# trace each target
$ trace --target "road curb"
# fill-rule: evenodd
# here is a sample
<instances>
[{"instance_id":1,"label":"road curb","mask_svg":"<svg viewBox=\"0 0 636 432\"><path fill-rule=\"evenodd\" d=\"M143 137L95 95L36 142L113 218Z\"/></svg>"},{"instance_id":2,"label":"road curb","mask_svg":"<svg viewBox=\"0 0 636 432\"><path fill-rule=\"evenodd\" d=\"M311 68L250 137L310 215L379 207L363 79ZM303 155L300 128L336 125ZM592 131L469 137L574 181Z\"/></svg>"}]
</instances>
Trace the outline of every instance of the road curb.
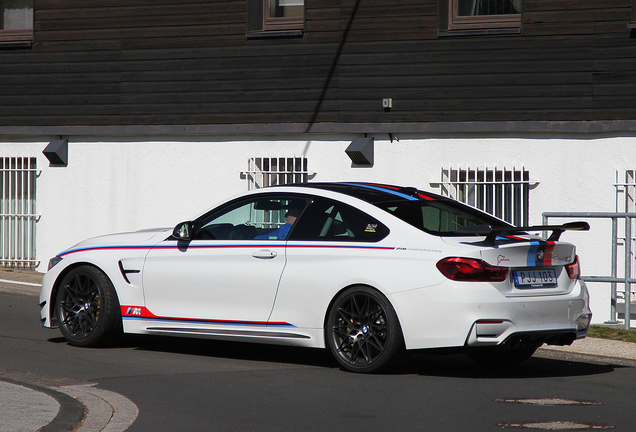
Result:
<instances>
[{"instance_id":1,"label":"road curb","mask_svg":"<svg viewBox=\"0 0 636 432\"><path fill-rule=\"evenodd\" d=\"M601 355L582 353L570 351L556 350L544 347L537 349L535 355L538 357L545 357L555 359L581 362L581 361L585 362L604 363L615 365L630 367L636 366L636 360L627 358L616 357L609 355Z\"/></svg>"},{"instance_id":2,"label":"road curb","mask_svg":"<svg viewBox=\"0 0 636 432\"><path fill-rule=\"evenodd\" d=\"M0 381L24 388L25 395L28 399L32 391L42 393L54 399L59 405L59 409L55 417L46 425L39 429L39 432L66 432L76 430L84 419L86 411L86 407L78 400L62 392L57 391L53 389L17 381L3 377ZM11 422L10 419L3 419L3 421Z\"/></svg>"},{"instance_id":3,"label":"road curb","mask_svg":"<svg viewBox=\"0 0 636 432\"><path fill-rule=\"evenodd\" d=\"M127 398L120 394L111 391L95 388L95 383L89 384L65 386L55 389L71 397L78 399L86 406L86 416L81 426L76 432L97 432L104 431L119 432L124 431L133 424L139 413L137 406Z\"/></svg>"}]
</instances>

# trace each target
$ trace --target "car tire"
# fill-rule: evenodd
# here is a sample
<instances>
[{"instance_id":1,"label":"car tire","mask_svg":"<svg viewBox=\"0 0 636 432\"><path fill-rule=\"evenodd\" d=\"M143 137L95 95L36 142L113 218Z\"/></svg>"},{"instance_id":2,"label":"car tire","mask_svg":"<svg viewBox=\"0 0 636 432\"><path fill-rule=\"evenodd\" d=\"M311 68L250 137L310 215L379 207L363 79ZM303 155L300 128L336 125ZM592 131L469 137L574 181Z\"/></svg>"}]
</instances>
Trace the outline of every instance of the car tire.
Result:
<instances>
[{"instance_id":1,"label":"car tire","mask_svg":"<svg viewBox=\"0 0 636 432\"><path fill-rule=\"evenodd\" d=\"M504 349L496 346L494 347L482 347L470 348L467 352L468 357L476 363L482 366L487 367L505 368L517 365L529 359L533 355L537 348L533 346L524 348Z\"/></svg>"},{"instance_id":2,"label":"car tire","mask_svg":"<svg viewBox=\"0 0 636 432\"><path fill-rule=\"evenodd\" d=\"M348 289L338 295L328 313L325 329L326 344L339 364L346 370L361 373L375 373L389 370L402 360L405 350L404 340L398 318L389 301L380 292L365 286L356 286Z\"/></svg>"},{"instance_id":3,"label":"car tire","mask_svg":"<svg viewBox=\"0 0 636 432\"><path fill-rule=\"evenodd\" d=\"M121 312L117 296L112 283L105 273L93 266L85 265L71 270L63 279L56 297L55 305L60 331L69 344L82 347L90 347L103 346L112 342L121 333L122 327Z\"/></svg>"}]
</instances>

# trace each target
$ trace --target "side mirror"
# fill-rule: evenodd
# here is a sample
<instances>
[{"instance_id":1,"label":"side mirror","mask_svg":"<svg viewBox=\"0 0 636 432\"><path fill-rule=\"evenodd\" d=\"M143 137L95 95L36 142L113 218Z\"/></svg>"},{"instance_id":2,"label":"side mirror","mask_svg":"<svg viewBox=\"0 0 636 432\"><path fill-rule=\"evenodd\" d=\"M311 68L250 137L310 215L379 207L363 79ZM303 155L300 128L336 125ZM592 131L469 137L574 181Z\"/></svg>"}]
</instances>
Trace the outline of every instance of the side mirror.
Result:
<instances>
[{"instance_id":1,"label":"side mirror","mask_svg":"<svg viewBox=\"0 0 636 432\"><path fill-rule=\"evenodd\" d=\"M187 222L183 222L179 224L175 227L173 231L172 236L178 240L187 241L191 240L193 234L194 228L194 224L189 221Z\"/></svg>"}]
</instances>

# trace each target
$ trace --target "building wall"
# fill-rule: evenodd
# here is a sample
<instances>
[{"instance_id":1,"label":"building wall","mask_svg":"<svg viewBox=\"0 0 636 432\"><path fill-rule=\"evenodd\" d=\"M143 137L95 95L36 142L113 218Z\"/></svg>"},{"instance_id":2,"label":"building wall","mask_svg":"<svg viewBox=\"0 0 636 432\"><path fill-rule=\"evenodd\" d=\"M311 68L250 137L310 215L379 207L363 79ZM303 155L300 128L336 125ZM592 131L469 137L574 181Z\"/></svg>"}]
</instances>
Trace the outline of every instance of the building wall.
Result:
<instances>
[{"instance_id":1,"label":"building wall","mask_svg":"<svg viewBox=\"0 0 636 432\"><path fill-rule=\"evenodd\" d=\"M440 192L432 183L439 181L441 167L524 167L538 184L530 193L530 224L542 224L542 212L571 211L587 212L616 211L615 190L616 173L635 168L632 163L636 158L636 136L562 136L548 137L528 133L515 136L471 134L458 138L444 136L428 137L421 134L402 135L391 142L387 134L375 134L375 163L373 167L355 167L344 152L355 136L339 135L290 135L285 137L207 136L184 138L113 137L100 139L77 136L69 139L69 163L67 167L51 166L41 152L50 140L43 137L19 138L2 142L0 156L23 156L38 157L37 208L41 218L37 226L37 258L41 263L37 270L44 272L50 257L88 237L118 232L165 226L170 227L191 218L222 199L246 190L248 186L240 172L247 170L248 157L306 156L313 181L366 181L415 186L426 191ZM611 243L609 222L590 220L592 231L583 233L565 232L561 239L576 243L585 275L609 275ZM595 323L609 320L609 284L590 284ZM555 223L567 220L551 220Z\"/></svg>"},{"instance_id":2,"label":"building wall","mask_svg":"<svg viewBox=\"0 0 636 432\"><path fill-rule=\"evenodd\" d=\"M634 44L628 25L632 18L631 0L525 0L519 34L440 36L437 30L439 6L436 0L379 0L370 2L307 0L305 31L301 37L252 38L245 28L250 2L233 0L203 1L199 0L123 1L36 0L33 48L27 49L0 49L0 127L23 126L250 124L291 123L370 123L558 120L562 121L627 120L636 118L636 74ZM387 114L380 101L388 96L394 100L393 109Z\"/></svg>"}]
</instances>

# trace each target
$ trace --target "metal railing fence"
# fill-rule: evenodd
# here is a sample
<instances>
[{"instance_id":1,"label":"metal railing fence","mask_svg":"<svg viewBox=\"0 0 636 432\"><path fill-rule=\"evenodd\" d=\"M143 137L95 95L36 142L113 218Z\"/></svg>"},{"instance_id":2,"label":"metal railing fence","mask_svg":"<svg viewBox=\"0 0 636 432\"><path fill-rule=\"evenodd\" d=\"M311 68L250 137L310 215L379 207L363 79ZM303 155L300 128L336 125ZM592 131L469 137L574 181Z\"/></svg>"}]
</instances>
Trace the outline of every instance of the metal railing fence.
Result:
<instances>
[{"instance_id":1,"label":"metal railing fence","mask_svg":"<svg viewBox=\"0 0 636 432\"><path fill-rule=\"evenodd\" d=\"M633 238L632 233L633 219L636 219L636 213L630 212L545 212L543 215L543 222L546 226L550 218L580 218L603 219L611 219L612 224L611 273L609 276L585 276L581 278L585 281L594 282L611 283L610 323L617 323L617 284L623 284L625 288L624 295L625 299L624 320L624 328L629 330L631 317L631 295L633 291L631 285L636 283L636 279L632 277L632 262L633 258L632 247ZM624 274L622 277L618 276L618 263L619 239L623 240L624 270ZM625 227L624 229L625 233L624 237L619 238L618 228L619 220L624 220Z\"/></svg>"}]
</instances>

